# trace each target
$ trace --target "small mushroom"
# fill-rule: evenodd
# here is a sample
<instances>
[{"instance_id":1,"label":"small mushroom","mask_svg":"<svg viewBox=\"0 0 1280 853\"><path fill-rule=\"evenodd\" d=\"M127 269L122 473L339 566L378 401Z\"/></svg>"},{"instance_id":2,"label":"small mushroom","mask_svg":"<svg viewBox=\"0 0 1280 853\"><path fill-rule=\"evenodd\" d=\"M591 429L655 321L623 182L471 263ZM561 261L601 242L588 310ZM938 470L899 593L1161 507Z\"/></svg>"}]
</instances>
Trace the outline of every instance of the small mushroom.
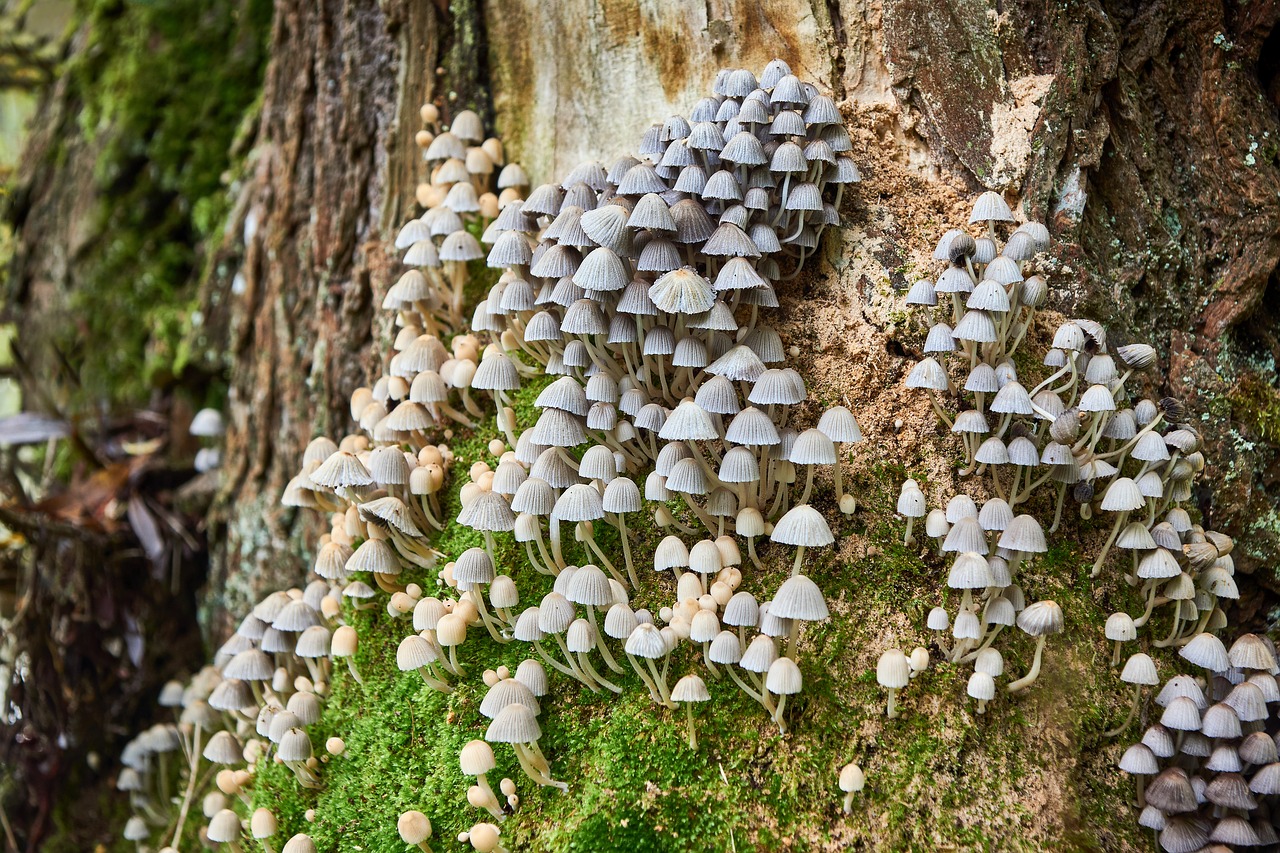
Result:
<instances>
[{"instance_id":1,"label":"small mushroom","mask_svg":"<svg viewBox=\"0 0 1280 853\"><path fill-rule=\"evenodd\" d=\"M907 686L910 680L910 665L906 656L900 649L891 649L884 652L879 659L876 671L877 683L888 690L887 715L891 720L897 716L897 711L895 705L896 691Z\"/></svg>"},{"instance_id":2,"label":"small mushroom","mask_svg":"<svg viewBox=\"0 0 1280 853\"><path fill-rule=\"evenodd\" d=\"M427 841L432 835L432 827L430 821L425 814L416 810L409 810L400 815L397 822L397 829L403 842L417 847L425 853L432 853L432 848Z\"/></svg>"},{"instance_id":3,"label":"small mushroom","mask_svg":"<svg viewBox=\"0 0 1280 853\"><path fill-rule=\"evenodd\" d=\"M1032 666L1027 675L1009 684L1006 689L1011 693L1017 693L1027 688L1036 680L1040 671L1044 647L1048 636L1061 633L1064 627L1063 612L1058 604L1050 600L1043 600L1027 606L1017 617L1017 626L1026 633L1037 638L1036 647Z\"/></svg>"},{"instance_id":4,"label":"small mushroom","mask_svg":"<svg viewBox=\"0 0 1280 853\"><path fill-rule=\"evenodd\" d=\"M697 743L693 710L693 704L709 701L710 697L705 681L694 673L683 677L672 687L671 698L674 703L685 703L686 719L689 746L691 750L697 751Z\"/></svg>"},{"instance_id":5,"label":"small mushroom","mask_svg":"<svg viewBox=\"0 0 1280 853\"><path fill-rule=\"evenodd\" d=\"M865 788L865 776L861 768L855 763L848 763L840 770L839 779L839 787L845 795L843 799L843 813L851 814L854 795Z\"/></svg>"}]
</instances>

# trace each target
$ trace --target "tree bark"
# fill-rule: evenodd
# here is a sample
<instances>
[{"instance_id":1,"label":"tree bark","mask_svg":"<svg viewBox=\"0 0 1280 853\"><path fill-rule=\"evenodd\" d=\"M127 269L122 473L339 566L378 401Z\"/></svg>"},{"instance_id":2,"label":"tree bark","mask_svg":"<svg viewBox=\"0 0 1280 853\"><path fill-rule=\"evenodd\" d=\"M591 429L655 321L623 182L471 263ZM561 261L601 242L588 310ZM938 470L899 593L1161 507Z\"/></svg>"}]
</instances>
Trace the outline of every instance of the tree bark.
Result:
<instances>
[{"instance_id":1,"label":"tree bark","mask_svg":"<svg viewBox=\"0 0 1280 853\"><path fill-rule=\"evenodd\" d=\"M409 211L420 168L409 146L419 102L434 98L446 117L466 104L494 114L509 153L539 181L553 179L584 158L609 160L631 149L647 126L701 98L721 66L760 67L776 54L832 93L851 122L867 178L852 224L827 256L846 259L830 295L857 303L880 343L914 344L889 321L873 290L886 279L899 289L908 283L901 271L923 266L944 214L959 215L968 193L995 188L1052 225L1058 262L1052 307L1070 317L1088 313L1108 323L1113 339L1147 340L1162 352L1161 391L1189 402L1214 449L1202 508L1214 524L1240 536L1246 572L1278 554L1276 432L1280 401L1269 366L1280 352L1273 330L1280 302L1274 274L1280 262L1280 122L1277 118L1276 4L1100 3L873 2L657 4L576 0L553 4L517 0L441 11L411 4L352 3L278 7L255 169L241 210L256 223L243 255L244 295L229 294L230 276L210 283L229 316L233 417L223 498L226 547L216 588L247 569L257 590L301 569L292 516L274 505L308 438L350 426L345 400L376 362L376 307L399 269L386 246ZM848 270L879 266L859 279Z\"/></svg>"}]
</instances>

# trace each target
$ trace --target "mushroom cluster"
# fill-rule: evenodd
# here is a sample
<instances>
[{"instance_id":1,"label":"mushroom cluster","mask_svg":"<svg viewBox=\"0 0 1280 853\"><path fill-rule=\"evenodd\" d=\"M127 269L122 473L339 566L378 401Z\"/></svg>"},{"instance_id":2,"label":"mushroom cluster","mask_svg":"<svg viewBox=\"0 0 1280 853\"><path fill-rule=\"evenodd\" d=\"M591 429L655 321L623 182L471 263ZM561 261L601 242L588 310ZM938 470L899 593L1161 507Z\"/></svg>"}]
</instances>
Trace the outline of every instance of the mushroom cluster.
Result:
<instances>
[{"instance_id":1,"label":"mushroom cluster","mask_svg":"<svg viewBox=\"0 0 1280 853\"><path fill-rule=\"evenodd\" d=\"M1115 613L1104 627L1107 639L1116 641L1113 664L1118 667L1122 643L1134 640L1163 604L1169 623L1152 634L1155 647L1180 646L1227 625L1219 601L1237 597L1229 536L1197 527L1185 506L1192 498L1194 481L1205 465L1198 435L1176 400L1143 398L1135 381L1156 363L1155 349L1140 343L1110 347L1106 330L1093 320L1073 319L1059 325L1043 358L1045 376L1034 384L1020 377L1012 356L1034 336L1028 334L1049 295L1049 281L1036 267L1049 242L1045 226L1029 221L1013 228L1001 246L999 233L1014 216L1000 195L988 191L977 198L968 224L978 230L951 229L941 238L932 256L944 266L936 279L916 281L906 297L907 304L935 315L924 342L925 357L912 368L906 386L926 392L941 422L962 440L966 461L959 475L982 481L972 491L992 496L980 504L964 492L932 510L918 482L905 481L896 508L907 521L904 543L915 544L917 518L943 558L952 561L946 585L960 594L958 609L935 608L928 616L928 628L952 634L938 645L952 661L972 661L976 667L968 691L982 708L1004 663L993 643L1005 627L1015 626L1037 638L1035 660L1027 677L1008 685L1015 692L1028 686L1037 674L1046 637L1063 629L1062 609L1048 600L1026 607L1018 569L1049 548L1049 538L1060 529L1068 493L1082 520L1105 520L1109 534L1095 556L1092 575L1099 576L1113 552L1129 552L1120 565L1122 579L1140 588L1146 606L1141 613ZM1029 512L1029 498L1043 486L1052 490L1053 518L1046 526ZM1147 668L1135 664L1133 678Z\"/></svg>"},{"instance_id":2,"label":"mushroom cluster","mask_svg":"<svg viewBox=\"0 0 1280 853\"><path fill-rule=\"evenodd\" d=\"M763 72L725 71L688 117L674 116L648 130L632 157L575 167L560 183L533 187L471 112L460 112L443 131L435 107L423 107L419 142L431 177L416 194L423 209L395 238L407 269L386 293L395 333L379 379L352 394L350 412L359 432L311 441L282 501L329 515L308 586L267 595L197 679L170 690L180 723L144 734L129 750L138 837L179 838L207 766L225 767L216 778L225 798L246 795L252 764L267 757L288 767L303 788L324 784L307 729L318 720L333 677L361 682L350 612L377 607L411 627L396 649L396 665L431 690L448 694L478 669L491 644L527 643L528 655L515 671L484 668L486 730L461 751L460 768L475 779L467 800L488 821L503 821L520 803L513 782L503 779L503 803L485 780L501 743L535 784L563 790L539 744L550 673L600 695L619 693L633 674L657 705L682 710L689 747L697 750L695 705L714 702L718 680L746 693L785 733L788 701L802 691L801 628L829 616L824 594L804 570L836 537L814 504L829 472L837 508L850 515L857 505L841 469L848 446L863 439L854 413L837 405L806 426L796 411L809 395L779 336L759 311L778 305L773 283L796 274L836 215L844 185L859 180L848 134L832 101L775 60ZM786 548L791 575L767 596L744 590L744 568L762 566L761 546L770 542ZM497 428L489 457L458 466L448 444L455 429ZM204 836L231 849L246 832L227 800L212 811ZM436 550L437 533L453 525L476 531L476 546L445 555ZM459 839L479 850L503 850L497 824L479 821ZM432 827L426 814L401 814L401 839L427 849ZM513 396L533 383L536 419L519 424ZM637 551L648 513L668 535L649 553ZM446 516L446 487L459 489L460 513ZM470 284L493 281L469 313ZM177 782L181 817L167 814ZM403 581L426 573L437 588Z\"/></svg>"},{"instance_id":3,"label":"mushroom cluster","mask_svg":"<svg viewBox=\"0 0 1280 853\"><path fill-rule=\"evenodd\" d=\"M1272 848L1280 842L1274 795L1280 794L1280 759L1277 755L1277 740L1280 736L1280 691L1275 647L1268 638L1245 633L1228 648L1212 634L1203 633L1181 648L1179 655L1202 673L1198 676L1179 674L1165 682L1154 699L1161 716L1121 756L1118 767L1136 779L1139 823L1155 832L1159 848L1170 853L1189 853L1222 844L1222 849Z\"/></svg>"}]
</instances>

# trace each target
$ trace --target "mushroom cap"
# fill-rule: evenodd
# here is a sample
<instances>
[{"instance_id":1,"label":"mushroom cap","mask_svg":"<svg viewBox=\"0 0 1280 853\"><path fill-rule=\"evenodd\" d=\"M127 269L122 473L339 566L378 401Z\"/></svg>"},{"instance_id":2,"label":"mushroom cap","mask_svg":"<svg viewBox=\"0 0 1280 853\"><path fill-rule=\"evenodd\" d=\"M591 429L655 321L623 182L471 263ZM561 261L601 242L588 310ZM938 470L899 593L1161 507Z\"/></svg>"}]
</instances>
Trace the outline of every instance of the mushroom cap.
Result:
<instances>
[{"instance_id":1,"label":"mushroom cap","mask_svg":"<svg viewBox=\"0 0 1280 853\"><path fill-rule=\"evenodd\" d=\"M800 692L803 687L803 678L798 666L790 657L779 657L771 663L767 672L765 683L766 688L769 692L780 695L792 695Z\"/></svg>"},{"instance_id":2,"label":"mushroom cap","mask_svg":"<svg viewBox=\"0 0 1280 853\"><path fill-rule=\"evenodd\" d=\"M702 678L695 674L691 674L680 678L672 688L671 693L672 700L676 702L702 702L710 700L710 695L706 685Z\"/></svg>"},{"instance_id":3,"label":"mushroom cap","mask_svg":"<svg viewBox=\"0 0 1280 853\"><path fill-rule=\"evenodd\" d=\"M822 515L809 504L800 504L793 507L777 522L770 537L772 541L795 546L818 547L831 545L834 541L834 536Z\"/></svg>"},{"instance_id":4,"label":"mushroom cap","mask_svg":"<svg viewBox=\"0 0 1280 853\"><path fill-rule=\"evenodd\" d=\"M287 762L298 762L305 761L312 757L312 748L308 735L300 728L295 727L288 729L280 739L278 746L277 753L281 760Z\"/></svg>"},{"instance_id":5,"label":"mushroom cap","mask_svg":"<svg viewBox=\"0 0 1280 853\"><path fill-rule=\"evenodd\" d=\"M1276 669L1276 660L1272 651L1262 639L1255 634L1249 633L1241 636L1233 643L1228 652L1228 658L1231 666L1242 669L1272 671Z\"/></svg>"},{"instance_id":6,"label":"mushroom cap","mask_svg":"<svg viewBox=\"0 0 1280 853\"><path fill-rule=\"evenodd\" d=\"M655 659L663 657L668 652L666 642L657 626L650 623L639 623L627 639L625 645L625 650L628 654L649 659Z\"/></svg>"},{"instance_id":7,"label":"mushroom cap","mask_svg":"<svg viewBox=\"0 0 1280 853\"><path fill-rule=\"evenodd\" d=\"M471 776L477 776L495 769L496 761L492 749L485 741L476 739L466 743L460 753L459 760L460 768L464 775Z\"/></svg>"},{"instance_id":8,"label":"mushroom cap","mask_svg":"<svg viewBox=\"0 0 1280 853\"><path fill-rule=\"evenodd\" d=\"M1159 772L1159 766L1155 755L1145 744L1139 743L1130 746L1122 756L1118 764L1119 769L1132 775L1153 775Z\"/></svg>"},{"instance_id":9,"label":"mushroom cap","mask_svg":"<svg viewBox=\"0 0 1280 853\"><path fill-rule=\"evenodd\" d=\"M274 836L278 830L278 822L276 817L268 808L258 808L253 812L250 822L251 833L255 839L262 839Z\"/></svg>"},{"instance_id":10,"label":"mushroom cap","mask_svg":"<svg viewBox=\"0 0 1280 853\"><path fill-rule=\"evenodd\" d=\"M1221 640L1212 634L1201 632L1179 650L1179 655L1193 664L1204 668L1212 672L1225 672L1231 664L1227 651Z\"/></svg>"},{"instance_id":11,"label":"mushroom cap","mask_svg":"<svg viewBox=\"0 0 1280 853\"><path fill-rule=\"evenodd\" d=\"M829 618L829 612L821 591L811 579L801 573L788 578L779 588L774 597L769 612L776 617L787 619L799 619L805 621L820 621Z\"/></svg>"},{"instance_id":12,"label":"mushroom cap","mask_svg":"<svg viewBox=\"0 0 1280 853\"><path fill-rule=\"evenodd\" d=\"M1179 767L1171 767L1162 771L1147 785L1146 792L1147 801L1167 814L1174 814L1195 811L1198 807L1197 799L1186 771Z\"/></svg>"},{"instance_id":13,"label":"mushroom cap","mask_svg":"<svg viewBox=\"0 0 1280 853\"><path fill-rule=\"evenodd\" d=\"M776 643L771 636L761 634L754 638L743 653L739 662L740 666L745 670L758 673L766 673L773 662L778 656Z\"/></svg>"},{"instance_id":14,"label":"mushroom cap","mask_svg":"<svg viewBox=\"0 0 1280 853\"><path fill-rule=\"evenodd\" d=\"M1018 616L1017 621L1018 627L1028 634L1038 637L1061 633L1064 627L1064 619L1061 607L1055 602L1051 600L1042 600L1034 603L1026 607Z\"/></svg>"},{"instance_id":15,"label":"mushroom cap","mask_svg":"<svg viewBox=\"0 0 1280 853\"><path fill-rule=\"evenodd\" d=\"M841 791L847 793L855 793L861 791L865 786L865 776L861 768L855 763L850 763L842 767L839 774L839 786Z\"/></svg>"},{"instance_id":16,"label":"mushroom cap","mask_svg":"<svg viewBox=\"0 0 1280 853\"><path fill-rule=\"evenodd\" d=\"M1133 623L1133 617L1129 613L1117 612L1107 616L1107 621L1103 633L1107 639L1122 643L1126 643L1138 637L1138 630Z\"/></svg>"},{"instance_id":17,"label":"mushroom cap","mask_svg":"<svg viewBox=\"0 0 1280 853\"><path fill-rule=\"evenodd\" d=\"M1155 662L1146 653L1136 653L1128 658L1121 674L1121 680L1129 684L1146 685L1154 685L1159 683Z\"/></svg>"},{"instance_id":18,"label":"mushroom cap","mask_svg":"<svg viewBox=\"0 0 1280 853\"><path fill-rule=\"evenodd\" d=\"M289 839L281 850L281 853L316 853L316 846L310 836L304 833L298 833Z\"/></svg>"},{"instance_id":19,"label":"mushroom cap","mask_svg":"<svg viewBox=\"0 0 1280 853\"><path fill-rule=\"evenodd\" d=\"M202 753L204 758L216 764L230 765L244 763L243 748L232 732L221 731L214 734L206 745Z\"/></svg>"},{"instance_id":20,"label":"mushroom cap","mask_svg":"<svg viewBox=\"0 0 1280 853\"><path fill-rule=\"evenodd\" d=\"M207 833L209 840L218 843L226 843L236 841L240 838L242 830L239 816L233 811L229 809L222 809L213 816L208 827Z\"/></svg>"},{"instance_id":21,"label":"mushroom cap","mask_svg":"<svg viewBox=\"0 0 1280 853\"><path fill-rule=\"evenodd\" d=\"M432 834L432 828L429 819L421 811L412 810L402 813L399 817L397 823L398 832L404 843L413 845L417 845L429 839Z\"/></svg>"},{"instance_id":22,"label":"mushroom cap","mask_svg":"<svg viewBox=\"0 0 1280 853\"><path fill-rule=\"evenodd\" d=\"M989 701L994 698L996 689L994 678L990 674L980 671L976 671L970 675L967 684L967 694L972 698L982 701Z\"/></svg>"},{"instance_id":23,"label":"mushroom cap","mask_svg":"<svg viewBox=\"0 0 1280 853\"><path fill-rule=\"evenodd\" d=\"M485 741L503 743L532 743L540 738L541 732L534 711L522 704L515 703L503 708L488 726L484 737Z\"/></svg>"},{"instance_id":24,"label":"mushroom cap","mask_svg":"<svg viewBox=\"0 0 1280 853\"><path fill-rule=\"evenodd\" d=\"M905 654L900 649L890 649L881 654L877 664L876 674L878 685L890 689L900 689L906 686L910 680L910 669L909 662Z\"/></svg>"}]
</instances>

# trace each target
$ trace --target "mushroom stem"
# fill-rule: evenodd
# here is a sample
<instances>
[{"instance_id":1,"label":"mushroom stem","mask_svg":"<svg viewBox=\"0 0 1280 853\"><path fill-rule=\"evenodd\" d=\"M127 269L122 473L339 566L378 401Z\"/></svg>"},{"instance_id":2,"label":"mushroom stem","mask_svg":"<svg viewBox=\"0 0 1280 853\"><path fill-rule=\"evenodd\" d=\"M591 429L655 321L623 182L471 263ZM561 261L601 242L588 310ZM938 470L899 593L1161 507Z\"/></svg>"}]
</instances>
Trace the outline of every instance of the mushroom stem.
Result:
<instances>
[{"instance_id":1,"label":"mushroom stem","mask_svg":"<svg viewBox=\"0 0 1280 853\"><path fill-rule=\"evenodd\" d=\"M750 558L758 570L762 568L761 563L756 553L756 550L754 545L755 537L747 537L747 541L748 551Z\"/></svg>"},{"instance_id":2,"label":"mushroom stem","mask_svg":"<svg viewBox=\"0 0 1280 853\"><path fill-rule=\"evenodd\" d=\"M568 667L546 653L542 647L540 641L534 641L533 644L540 657L549 665L563 674L573 678L577 678L576 674Z\"/></svg>"},{"instance_id":3,"label":"mushroom stem","mask_svg":"<svg viewBox=\"0 0 1280 853\"><path fill-rule=\"evenodd\" d=\"M634 567L632 555L629 543L629 536L625 521L625 515L622 513L616 513L617 522L616 527L619 533L624 554L624 558L628 577L634 590L639 590L640 586Z\"/></svg>"},{"instance_id":4,"label":"mushroom stem","mask_svg":"<svg viewBox=\"0 0 1280 853\"><path fill-rule=\"evenodd\" d=\"M783 717L787 696L786 694L781 694L779 698L777 705L772 716L779 728L781 734L787 734L788 730Z\"/></svg>"},{"instance_id":5,"label":"mushroom stem","mask_svg":"<svg viewBox=\"0 0 1280 853\"><path fill-rule=\"evenodd\" d=\"M425 666L418 668L419 672L424 681L430 688L446 694L452 692L452 687L446 682L440 679Z\"/></svg>"},{"instance_id":6,"label":"mushroom stem","mask_svg":"<svg viewBox=\"0 0 1280 853\"><path fill-rule=\"evenodd\" d=\"M709 658L709 642L702 642L703 661L712 677L719 679L720 675L720 671L716 666Z\"/></svg>"},{"instance_id":7,"label":"mushroom stem","mask_svg":"<svg viewBox=\"0 0 1280 853\"><path fill-rule=\"evenodd\" d=\"M580 666L589 677L599 684L612 692L621 694L622 688L603 677L598 672L594 667L589 658L585 653L577 653L577 659Z\"/></svg>"},{"instance_id":8,"label":"mushroom stem","mask_svg":"<svg viewBox=\"0 0 1280 853\"><path fill-rule=\"evenodd\" d=\"M1046 641L1046 634L1038 637L1032 666L1027 675L1011 683L1007 687L1008 692L1013 693L1019 692L1030 686L1037 678L1040 671L1044 648Z\"/></svg>"},{"instance_id":9,"label":"mushroom stem","mask_svg":"<svg viewBox=\"0 0 1280 853\"><path fill-rule=\"evenodd\" d=\"M463 669L457 661L456 652L457 645L449 646L449 660L451 669L460 676L465 675L465 673Z\"/></svg>"},{"instance_id":10,"label":"mushroom stem","mask_svg":"<svg viewBox=\"0 0 1280 853\"><path fill-rule=\"evenodd\" d=\"M662 703L671 708L675 707L671 699L670 692L664 677L658 670L655 663L652 659L646 658L646 662L654 681L657 685L662 698Z\"/></svg>"},{"instance_id":11,"label":"mushroom stem","mask_svg":"<svg viewBox=\"0 0 1280 853\"><path fill-rule=\"evenodd\" d=\"M568 649L561 634L553 634L558 645L562 653L572 669L572 675L595 693L600 693L598 685L579 667L574 655Z\"/></svg>"},{"instance_id":12,"label":"mushroom stem","mask_svg":"<svg viewBox=\"0 0 1280 853\"><path fill-rule=\"evenodd\" d=\"M550 537L555 566L557 570L562 569L566 566L561 546L560 525L559 519L553 514L549 521Z\"/></svg>"},{"instance_id":13,"label":"mushroom stem","mask_svg":"<svg viewBox=\"0 0 1280 853\"><path fill-rule=\"evenodd\" d=\"M697 751L697 743L694 718L693 715L693 703L685 702L686 719L689 745L691 750Z\"/></svg>"},{"instance_id":14,"label":"mushroom stem","mask_svg":"<svg viewBox=\"0 0 1280 853\"><path fill-rule=\"evenodd\" d=\"M353 656L347 656L347 663L350 674L357 683L363 685L363 680L356 667Z\"/></svg>"},{"instance_id":15,"label":"mushroom stem","mask_svg":"<svg viewBox=\"0 0 1280 853\"><path fill-rule=\"evenodd\" d=\"M536 766L537 759L532 751L537 750L537 758L542 756L535 743L525 744L515 743L513 747L522 769L528 777L540 786L555 787L565 792L569 786L565 783L556 781Z\"/></svg>"},{"instance_id":16,"label":"mushroom stem","mask_svg":"<svg viewBox=\"0 0 1280 853\"><path fill-rule=\"evenodd\" d=\"M620 583L626 585L628 579L622 575L595 542L593 534L583 535L583 540L589 548L601 562L604 568Z\"/></svg>"},{"instance_id":17,"label":"mushroom stem","mask_svg":"<svg viewBox=\"0 0 1280 853\"><path fill-rule=\"evenodd\" d=\"M483 623L490 636L497 642L504 644L510 640L503 636L499 628L495 625L493 620L484 601L484 596L482 592L477 586L473 588L474 593L471 597L475 602ZM492 534L486 533L486 538Z\"/></svg>"},{"instance_id":18,"label":"mushroom stem","mask_svg":"<svg viewBox=\"0 0 1280 853\"><path fill-rule=\"evenodd\" d=\"M560 566L552 557L548 552L546 546L542 533L541 523L539 522L535 527L535 538L537 545L548 574L554 576L558 574Z\"/></svg>"},{"instance_id":19,"label":"mushroom stem","mask_svg":"<svg viewBox=\"0 0 1280 853\"><path fill-rule=\"evenodd\" d=\"M645 672L631 653L626 652L627 657L636 673L646 685L654 702L660 704L664 704L655 684Z\"/></svg>"},{"instance_id":20,"label":"mushroom stem","mask_svg":"<svg viewBox=\"0 0 1280 853\"><path fill-rule=\"evenodd\" d=\"M1122 642L1118 640L1114 642L1114 647L1111 665L1113 667L1118 666L1120 662L1121 648Z\"/></svg>"},{"instance_id":21,"label":"mushroom stem","mask_svg":"<svg viewBox=\"0 0 1280 853\"><path fill-rule=\"evenodd\" d=\"M201 726L197 724L194 729L193 736L192 760L190 766L188 782L179 813L173 838L180 839L189 809L193 798L197 783L199 761L201 756L200 747Z\"/></svg>"},{"instance_id":22,"label":"mushroom stem","mask_svg":"<svg viewBox=\"0 0 1280 853\"><path fill-rule=\"evenodd\" d=\"M809 499L812 492L815 464L806 465L807 470L806 474L805 485L800 502L798 503L805 504L809 503Z\"/></svg>"},{"instance_id":23,"label":"mushroom stem","mask_svg":"<svg viewBox=\"0 0 1280 853\"><path fill-rule=\"evenodd\" d=\"M849 815L852 811L852 803L856 792L847 792L843 799L843 812Z\"/></svg>"},{"instance_id":24,"label":"mushroom stem","mask_svg":"<svg viewBox=\"0 0 1280 853\"><path fill-rule=\"evenodd\" d=\"M1116 728L1103 733L1103 737L1116 737L1126 730L1136 717L1139 708L1141 696L1141 684L1134 684L1133 700L1128 714L1122 723Z\"/></svg>"},{"instance_id":25,"label":"mushroom stem","mask_svg":"<svg viewBox=\"0 0 1280 853\"><path fill-rule=\"evenodd\" d=\"M805 550L805 545L798 545L796 555L791 574L791 577L795 577L801 573L802 562Z\"/></svg>"},{"instance_id":26,"label":"mushroom stem","mask_svg":"<svg viewBox=\"0 0 1280 853\"><path fill-rule=\"evenodd\" d=\"M1159 648L1166 648L1172 645L1176 642L1182 622L1181 614L1182 610L1180 601L1173 602L1174 608L1174 614L1169 633L1165 639L1154 641L1153 646Z\"/></svg>"},{"instance_id":27,"label":"mushroom stem","mask_svg":"<svg viewBox=\"0 0 1280 853\"><path fill-rule=\"evenodd\" d=\"M609 650L605 641L605 635L600 630L598 624L594 605L586 605L589 621L598 638L597 647L608 667L615 672L620 674L624 672L623 668L616 662L616 660Z\"/></svg>"},{"instance_id":28,"label":"mushroom stem","mask_svg":"<svg viewBox=\"0 0 1280 853\"><path fill-rule=\"evenodd\" d=\"M915 540L912 533L914 522L914 517L908 515L903 541L904 546L910 546L914 544Z\"/></svg>"},{"instance_id":29,"label":"mushroom stem","mask_svg":"<svg viewBox=\"0 0 1280 853\"><path fill-rule=\"evenodd\" d=\"M538 573L550 575L556 574L548 570L537 557L533 549L533 541L525 541L526 553L530 563Z\"/></svg>"},{"instance_id":30,"label":"mushroom stem","mask_svg":"<svg viewBox=\"0 0 1280 853\"><path fill-rule=\"evenodd\" d=\"M893 719L897 717L897 711L895 702L896 698L896 689L892 688L888 688L887 711L887 716L889 719Z\"/></svg>"},{"instance_id":31,"label":"mushroom stem","mask_svg":"<svg viewBox=\"0 0 1280 853\"><path fill-rule=\"evenodd\" d=\"M1147 604L1144 612L1140 617L1133 619L1135 627L1143 627L1149 620L1155 606L1156 592L1156 579L1150 579L1146 581L1147 587ZM1118 665L1118 657L1116 661Z\"/></svg>"},{"instance_id":32,"label":"mushroom stem","mask_svg":"<svg viewBox=\"0 0 1280 853\"><path fill-rule=\"evenodd\" d=\"M843 445L837 445L837 460L833 467L833 474L836 498L838 503L842 499L845 493L843 486L841 468L841 461Z\"/></svg>"},{"instance_id":33,"label":"mushroom stem","mask_svg":"<svg viewBox=\"0 0 1280 853\"><path fill-rule=\"evenodd\" d=\"M751 698L763 706L766 704L760 694L744 682L737 674L735 668L731 665L727 665L725 669L740 689Z\"/></svg>"},{"instance_id":34,"label":"mushroom stem","mask_svg":"<svg viewBox=\"0 0 1280 853\"><path fill-rule=\"evenodd\" d=\"M317 789L321 787L320 779L304 762L298 761L288 761L284 764L293 771L299 784L308 789Z\"/></svg>"},{"instance_id":35,"label":"mushroom stem","mask_svg":"<svg viewBox=\"0 0 1280 853\"><path fill-rule=\"evenodd\" d=\"M1127 521L1129 514L1127 510L1118 515L1109 536L1095 561L1090 577L1095 579L1101 572L1103 563L1111 548L1115 542L1121 529Z\"/></svg>"}]
</instances>

